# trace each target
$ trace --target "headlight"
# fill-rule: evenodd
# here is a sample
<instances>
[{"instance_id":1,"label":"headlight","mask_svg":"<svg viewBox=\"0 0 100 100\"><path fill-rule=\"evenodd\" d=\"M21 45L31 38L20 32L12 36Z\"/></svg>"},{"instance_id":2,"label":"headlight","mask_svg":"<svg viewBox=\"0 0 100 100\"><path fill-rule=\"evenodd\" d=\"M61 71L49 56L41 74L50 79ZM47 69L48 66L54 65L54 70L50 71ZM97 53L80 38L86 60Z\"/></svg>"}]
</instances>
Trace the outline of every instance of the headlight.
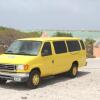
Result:
<instances>
[{"instance_id":1,"label":"headlight","mask_svg":"<svg viewBox=\"0 0 100 100\"><path fill-rule=\"evenodd\" d=\"M17 65L17 68L15 69L20 70L24 70L24 65Z\"/></svg>"},{"instance_id":2,"label":"headlight","mask_svg":"<svg viewBox=\"0 0 100 100\"><path fill-rule=\"evenodd\" d=\"M29 69L29 65L27 64L25 65L17 65L17 68L15 69L20 70L28 70Z\"/></svg>"}]
</instances>

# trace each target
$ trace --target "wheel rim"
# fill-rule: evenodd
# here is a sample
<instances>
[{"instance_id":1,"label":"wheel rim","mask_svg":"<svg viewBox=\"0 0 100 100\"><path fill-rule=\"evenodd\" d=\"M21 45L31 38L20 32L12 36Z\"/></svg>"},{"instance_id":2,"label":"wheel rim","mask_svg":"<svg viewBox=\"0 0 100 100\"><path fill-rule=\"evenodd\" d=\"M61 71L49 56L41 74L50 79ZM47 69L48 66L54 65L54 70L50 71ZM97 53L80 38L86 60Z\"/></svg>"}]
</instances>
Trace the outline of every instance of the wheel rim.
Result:
<instances>
[{"instance_id":1,"label":"wheel rim","mask_svg":"<svg viewBox=\"0 0 100 100\"><path fill-rule=\"evenodd\" d=\"M73 75L75 76L77 73L77 67L73 67Z\"/></svg>"},{"instance_id":2,"label":"wheel rim","mask_svg":"<svg viewBox=\"0 0 100 100\"><path fill-rule=\"evenodd\" d=\"M35 86L37 86L39 83L40 79L38 74L35 74L33 77L32 81Z\"/></svg>"}]
</instances>

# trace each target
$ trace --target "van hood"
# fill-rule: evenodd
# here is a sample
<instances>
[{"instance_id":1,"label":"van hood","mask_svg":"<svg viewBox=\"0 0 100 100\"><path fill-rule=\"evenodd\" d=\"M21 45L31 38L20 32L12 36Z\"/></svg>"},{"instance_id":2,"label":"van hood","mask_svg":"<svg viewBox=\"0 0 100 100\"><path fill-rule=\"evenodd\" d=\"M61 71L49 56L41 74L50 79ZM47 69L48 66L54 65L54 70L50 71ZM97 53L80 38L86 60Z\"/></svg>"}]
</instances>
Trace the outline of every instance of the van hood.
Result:
<instances>
[{"instance_id":1,"label":"van hood","mask_svg":"<svg viewBox=\"0 0 100 100\"><path fill-rule=\"evenodd\" d=\"M7 54L3 54L1 55L0 56L0 64L26 64L31 61L35 59L37 56L33 56L19 55L15 55Z\"/></svg>"}]
</instances>

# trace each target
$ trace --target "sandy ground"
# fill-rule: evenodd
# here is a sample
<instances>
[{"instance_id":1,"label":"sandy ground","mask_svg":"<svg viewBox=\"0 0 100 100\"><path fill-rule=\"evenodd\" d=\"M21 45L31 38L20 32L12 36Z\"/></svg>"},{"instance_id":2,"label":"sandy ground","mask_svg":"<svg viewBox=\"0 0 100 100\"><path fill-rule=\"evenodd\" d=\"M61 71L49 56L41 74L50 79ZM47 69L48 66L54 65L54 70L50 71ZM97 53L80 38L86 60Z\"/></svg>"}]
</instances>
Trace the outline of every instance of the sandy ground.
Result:
<instances>
[{"instance_id":1,"label":"sandy ground","mask_svg":"<svg viewBox=\"0 0 100 100\"><path fill-rule=\"evenodd\" d=\"M74 79L71 79L62 75L57 76L52 78L46 79L42 82L41 86L37 89L30 90L24 85L26 84L18 83L9 82L5 85L0 85L0 100L100 100L100 59L88 59L88 66L84 68L81 68L79 71L78 77Z\"/></svg>"}]
</instances>

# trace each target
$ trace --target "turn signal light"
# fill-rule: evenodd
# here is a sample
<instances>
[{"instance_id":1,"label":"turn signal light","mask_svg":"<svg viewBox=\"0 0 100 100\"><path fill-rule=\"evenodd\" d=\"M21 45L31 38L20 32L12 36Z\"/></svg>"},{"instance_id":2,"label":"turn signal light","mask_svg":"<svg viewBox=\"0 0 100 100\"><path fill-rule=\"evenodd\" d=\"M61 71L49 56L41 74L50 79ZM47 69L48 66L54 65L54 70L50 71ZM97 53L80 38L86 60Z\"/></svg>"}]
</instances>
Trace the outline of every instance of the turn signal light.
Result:
<instances>
[{"instance_id":1,"label":"turn signal light","mask_svg":"<svg viewBox=\"0 0 100 100\"><path fill-rule=\"evenodd\" d=\"M29 65L27 64L25 65L24 66L24 70L28 70L29 69Z\"/></svg>"}]
</instances>

